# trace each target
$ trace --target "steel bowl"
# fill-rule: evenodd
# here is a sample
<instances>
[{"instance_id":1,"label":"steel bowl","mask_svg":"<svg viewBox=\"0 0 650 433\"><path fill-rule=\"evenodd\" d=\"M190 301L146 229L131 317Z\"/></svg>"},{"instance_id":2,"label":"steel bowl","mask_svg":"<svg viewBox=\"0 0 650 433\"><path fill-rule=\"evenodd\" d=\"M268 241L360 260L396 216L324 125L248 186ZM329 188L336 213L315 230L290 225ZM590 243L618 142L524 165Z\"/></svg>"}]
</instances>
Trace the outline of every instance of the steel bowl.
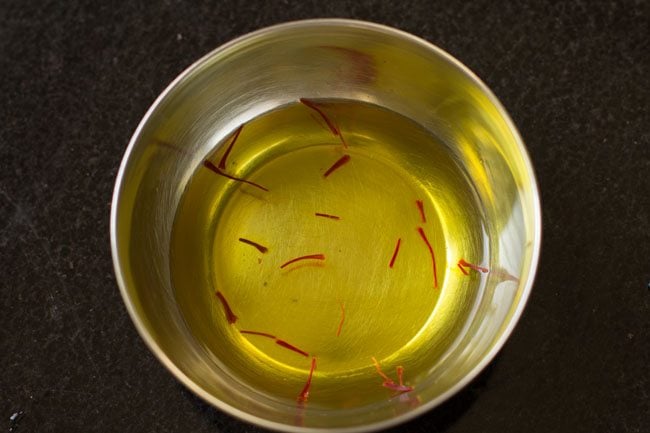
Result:
<instances>
[{"instance_id":1,"label":"steel bowl","mask_svg":"<svg viewBox=\"0 0 650 433\"><path fill-rule=\"evenodd\" d=\"M131 139L117 176L111 211L111 245L116 278L130 316L148 347L179 381L210 404L238 418L270 429L299 432L331 431L350 432L379 430L403 422L443 403L475 377L496 355L520 318L530 292L538 261L541 237L541 219L539 195L531 163L516 128L495 96L470 70L440 48L405 32L373 23L340 19L320 19L292 22L258 30L221 46L193 64L169 85L148 110ZM295 406L269 399L232 376L202 348L186 324L176 302L170 276L170 239L175 213L184 189L197 166L236 126L277 107L296 101L299 97L338 98L368 102L394 111L435 132L458 158L475 185L486 216L486 230L492 234L493 270L467 324L436 366L432 366L408 399L394 398L378 403L345 408L305 407L297 418ZM324 44L332 49L318 51ZM360 55L340 55L349 51Z\"/></svg>"}]
</instances>

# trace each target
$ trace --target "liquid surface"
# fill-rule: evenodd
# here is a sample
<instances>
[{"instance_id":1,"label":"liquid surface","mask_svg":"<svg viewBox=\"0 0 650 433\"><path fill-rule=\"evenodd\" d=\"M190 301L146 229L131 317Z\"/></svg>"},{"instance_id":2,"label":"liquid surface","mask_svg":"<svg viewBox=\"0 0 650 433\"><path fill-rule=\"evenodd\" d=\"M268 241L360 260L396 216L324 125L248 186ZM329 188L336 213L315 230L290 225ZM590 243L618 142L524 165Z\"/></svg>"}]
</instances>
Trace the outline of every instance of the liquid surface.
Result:
<instances>
[{"instance_id":1,"label":"liquid surface","mask_svg":"<svg viewBox=\"0 0 650 433\"><path fill-rule=\"evenodd\" d=\"M404 117L372 105L339 101L318 101L319 110L298 103L266 113L243 126L219 173L203 165L198 167L187 187L178 210L172 234L172 277L179 305L192 333L217 363L239 381L275 399L294 403L308 378L312 356L317 359L308 402L325 407L345 407L387 398L391 394L374 368L372 358L376 358L385 373L397 383L396 366L403 366L405 383L416 387L460 336L480 292L480 275L472 270L467 277L456 266L461 258L473 263L487 262L488 246L483 233L481 215L471 184L449 149L432 134ZM218 168L232 139L231 135L207 159ZM224 297L237 320L230 324L217 291ZM227 178L224 174L258 184L254 185ZM435 274L427 240L435 255ZM301 256L316 256L284 265ZM390 268L398 240L400 247ZM278 343L281 339L297 351ZM251 242L268 249L264 253Z\"/></svg>"}]
</instances>

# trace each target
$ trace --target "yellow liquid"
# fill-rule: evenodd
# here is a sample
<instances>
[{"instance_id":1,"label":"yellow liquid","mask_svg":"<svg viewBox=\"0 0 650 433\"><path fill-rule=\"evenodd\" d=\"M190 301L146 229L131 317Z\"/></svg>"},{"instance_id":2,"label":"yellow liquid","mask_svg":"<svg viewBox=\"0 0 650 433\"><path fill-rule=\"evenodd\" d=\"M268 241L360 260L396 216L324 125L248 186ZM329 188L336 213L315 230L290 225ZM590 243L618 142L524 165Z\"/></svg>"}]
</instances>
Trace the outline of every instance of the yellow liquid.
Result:
<instances>
[{"instance_id":1,"label":"yellow liquid","mask_svg":"<svg viewBox=\"0 0 650 433\"><path fill-rule=\"evenodd\" d=\"M240 382L276 400L294 404L305 383L313 356L317 359L309 400L310 406L334 408L357 406L393 396L373 367L372 356L378 360L384 372L396 381L395 366L403 365L405 383L414 387L443 357L463 331L480 291L480 276L473 272L465 277L455 265L461 257L472 263L487 263L489 250L479 205L471 183L454 154L435 135L396 113L366 103L320 100L322 111L340 128L348 148L335 136L317 112L299 103L268 112L246 124L228 156L225 173L263 185L269 192L219 175L200 165L188 184L177 213L172 234L171 269L177 300L191 333L219 365ZM307 358L263 336L240 334L241 329L271 334L310 354ZM220 300L214 295L217 290L224 295L238 320L229 325ZM435 288L432 257L417 228L421 226L435 253L437 284ZM325 260L304 260L281 268L289 259L312 254L324 254ZM218 166L228 144L225 139L208 159ZM345 154L351 159L325 177L324 173ZM238 239L248 239L269 248L265 254ZM388 267L398 239L402 240L393 268ZM422 219L415 201L422 200L426 223ZM335 215L341 219L318 217L315 213Z\"/></svg>"}]
</instances>

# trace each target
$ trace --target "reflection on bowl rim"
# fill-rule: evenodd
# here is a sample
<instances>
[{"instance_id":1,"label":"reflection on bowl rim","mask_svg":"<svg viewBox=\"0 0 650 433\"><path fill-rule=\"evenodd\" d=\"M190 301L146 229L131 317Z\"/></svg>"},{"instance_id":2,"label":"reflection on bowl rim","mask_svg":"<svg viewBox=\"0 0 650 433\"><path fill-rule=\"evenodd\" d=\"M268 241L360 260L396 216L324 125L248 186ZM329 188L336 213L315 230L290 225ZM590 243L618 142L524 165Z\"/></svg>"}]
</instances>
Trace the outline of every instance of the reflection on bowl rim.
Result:
<instances>
[{"instance_id":1,"label":"reflection on bowl rim","mask_svg":"<svg viewBox=\"0 0 650 433\"><path fill-rule=\"evenodd\" d=\"M185 386L205 401L226 413L253 424L279 431L304 432L320 432L325 429L295 426L274 422L248 413L231 406L216 398L196 384L175 365L153 339L140 320L128 295L120 263L117 245L117 209L124 173L132 151L146 123L164 99L188 76L220 53L246 41L287 29L306 28L314 26L353 27L371 30L407 40L416 45L426 48L453 65L476 85L497 109L503 118L512 134L525 165L525 170L531 180L530 184L532 200L534 225L530 268L517 306L504 330L483 358L463 378L437 397L408 412L383 421L361 426L327 429L336 432L364 432L382 430L405 422L419 416L443 403L458 392L477 376L494 358L507 340L518 322L529 296L537 269L541 245L541 209L538 186L529 156L517 129L504 108L488 87L468 68L448 53L424 39L394 28L370 22L350 19L310 19L289 22L266 27L234 39L210 52L192 64L170 83L156 99L140 122L129 143L118 172L112 199L110 222L110 236L113 264L117 282L124 302L131 318L138 332L149 348L163 365Z\"/></svg>"}]
</instances>

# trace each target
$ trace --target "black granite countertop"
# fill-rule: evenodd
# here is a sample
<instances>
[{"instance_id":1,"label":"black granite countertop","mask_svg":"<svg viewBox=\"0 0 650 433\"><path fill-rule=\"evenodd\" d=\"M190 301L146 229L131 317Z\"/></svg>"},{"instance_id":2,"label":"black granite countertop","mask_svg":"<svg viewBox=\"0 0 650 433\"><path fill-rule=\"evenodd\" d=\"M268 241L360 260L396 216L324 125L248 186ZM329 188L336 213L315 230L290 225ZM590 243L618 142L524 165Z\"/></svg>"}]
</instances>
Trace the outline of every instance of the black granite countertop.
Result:
<instances>
[{"instance_id":1,"label":"black granite countertop","mask_svg":"<svg viewBox=\"0 0 650 433\"><path fill-rule=\"evenodd\" d=\"M494 361L477 379L444 405L393 431L421 432L650 432L650 261L649 18L647 1L500 2L491 0L473 1L174 1L126 2L1 0L0 5L0 283L0 431L35 432L261 432L210 407L181 386L152 355L137 334L122 303L112 270L108 226L111 195L116 172L130 135L153 100L175 76L200 56L234 37L273 23L311 17L353 17L391 25L419 35L453 54L483 78L508 109L526 141L539 178L543 204L544 239L538 275L529 304L514 334Z\"/></svg>"}]
</instances>

